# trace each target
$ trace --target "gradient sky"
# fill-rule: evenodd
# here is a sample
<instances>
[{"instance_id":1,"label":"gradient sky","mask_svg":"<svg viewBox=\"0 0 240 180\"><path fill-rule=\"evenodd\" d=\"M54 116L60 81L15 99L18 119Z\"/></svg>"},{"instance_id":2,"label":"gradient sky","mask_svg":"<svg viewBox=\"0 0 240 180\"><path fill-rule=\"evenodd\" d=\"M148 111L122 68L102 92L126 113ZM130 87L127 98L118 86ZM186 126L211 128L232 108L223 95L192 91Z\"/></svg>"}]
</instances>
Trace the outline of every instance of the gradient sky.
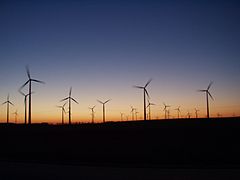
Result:
<instances>
[{"instance_id":1,"label":"gradient sky","mask_svg":"<svg viewBox=\"0 0 240 180\"><path fill-rule=\"evenodd\" d=\"M79 105L73 104L73 122L90 122L90 111L88 107L96 105L96 121L101 121L101 106L95 99L105 100L112 99L107 105L107 120L119 120L121 111L130 117L130 105L136 107L140 113L139 118L143 117L143 102L142 91L131 87L135 85L144 85L149 78L154 78L148 88L151 97L151 101L157 105L152 108L152 117L164 118L163 102L171 105L171 116L176 117L175 107L181 106L182 115L186 116L188 110L194 116L194 108L198 108L200 116L205 117L205 97L203 93L196 92L197 89L205 89L210 81L214 81L211 92L215 100L210 102L210 109L211 115L216 116L218 112L224 116L240 115L240 22L240 2L230 0L203 0L199 1L175 0L144 1L136 0L87 1L67 0L50 1L50 0L21 1L3 0L0 4L0 101L5 102L8 93L15 106L10 108L12 114L17 109L19 113L19 122L23 122L23 97L16 91L28 79L24 67L29 64L32 77L46 82L46 84L33 84L33 91L37 93L33 94L33 122L48 122L52 123L61 122L61 111L54 106L61 105L60 100L68 95L69 87L73 86L73 96L79 103ZM0 106L0 122L5 122L6 112L6 106ZM11 122L14 122L14 115L11 114Z\"/></svg>"}]
</instances>

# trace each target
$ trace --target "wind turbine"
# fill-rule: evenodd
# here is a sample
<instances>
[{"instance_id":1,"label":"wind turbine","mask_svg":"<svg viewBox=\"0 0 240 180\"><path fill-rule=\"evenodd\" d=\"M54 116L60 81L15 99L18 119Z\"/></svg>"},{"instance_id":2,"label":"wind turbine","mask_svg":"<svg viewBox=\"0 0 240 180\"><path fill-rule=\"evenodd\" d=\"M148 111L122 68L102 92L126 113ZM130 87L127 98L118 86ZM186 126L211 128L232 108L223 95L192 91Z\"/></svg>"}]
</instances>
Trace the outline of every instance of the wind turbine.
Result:
<instances>
[{"instance_id":1,"label":"wind turbine","mask_svg":"<svg viewBox=\"0 0 240 180\"><path fill-rule=\"evenodd\" d=\"M28 83L29 85L29 94L28 92L29 96L28 94L29 98L29 107L28 107L29 109L28 114L29 112L28 119L28 123L31 124L31 98L32 86L32 82L36 82L38 83L45 84L45 82L39 80L33 79L31 78L30 71L28 67L29 66L26 66L26 70L28 78L28 82L27 80L20 88L19 91L21 91Z\"/></svg>"},{"instance_id":2,"label":"wind turbine","mask_svg":"<svg viewBox=\"0 0 240 180\"><path fill-rule=\"evenodd\" d=\"M62 111L61 115L62 113L62 124L64 124L64 114L66 113L65 109L65 105L68 103L66 101L62 106L58 106L56 107L61 108L61 113Z\"/></svg>"},{"instance_id":3,"label":"wind turbine","mask_svg":"<svg viewBox=\"0 0 240 180\"><path fill-rule=\"evenodd\" d=\"M15 123L17 123L17 119L18 115L17 109L13 114L15 115Z\"/></svg>"},{"instance_id":4,"label":"wind turbine","mask_svg":"<svg viewBox=\"0 0 240 180\"><path fill-rule=\"evenodd\" d=\"M198 112L201 111L195 108L195 113L197 119L198 117Z\"/></svg>"},{"instance_id":5,"label":"wind turbine","mask_svg":"<svg viewBox=\"0 0 240 180\"><path fill-rule=\"evenodd\" d=\"M210 83L207 88L208 89L203 90L199 90L197 91L206 93L206 97L207 107L207 118L209 118L209 101L208 97L209 95L211 99L214 100L210 92L209 91L210 87L212 86L213 82L210 82Z\"/></svg>"},{"instance_id":6,"label":"wind turbine","mask_svg":"<svg viewBox=\"0 0 240 180\"><path fill-rule=\"evenodd\" d=\"M120 112L121 117L121 121L123 121L123 119L124 113Z\"/></svg>"},{"instance_id":7,"label":"wind turbine","mask_svg":"<svg viewBox=\"0 0 240 180\"><path fill-rule=\"evenodd\" d=\"M165 111L165 119L167 119L167 112L169 114L168 110L166 109L171 106L169 105L165 105L167 104L163 103L164 107L163 111Z\"/></svg>"},{"instance_id":8,"label":"wind turbine","mask_svg":"<svg viewBox=\"0 0 240 180\"><path fill-rule=\"evenodd\" d=\"M148 120L146 118L146 96L147 94L148 98L150 98L147 90L146 89L148 85L149 85L152 80L151 78L145 85L146 86L133 86L136 88L143 89L143 93L144 101L143 100L144 104L144 121Z\"/></svg>"},{"instance_id":9,"label":"wind turbine","mask_svg":"<svg viewBox=\"0 0 240 180\"><path fill-rule=\"evenodd\" d=\"M89 107L90 111L91 109L92 122L93 124L94 122L94 112L95 114L94 109L96 106L92 106L94 107Z\"/></svg>"},{"instance_id":10,"label":"wind turbine","mask_svg":"<svg viewBox=\"0 0 240 180\"><path fill-rule=\"evenodd\" d=\"M188 111L187 116L190 120L191 116L191 115Z\"/></svg>"},{"instance_id":11,"label":"wind turbine","mask_svg":"<svg viewBox=\"0 0 240 180\"><path fill-rule=\"evenodd\" d=\"M137 114L140 112L135 111L135 117L137 121L138 119Z\"/></svg>"},{"instance_id":12,"label":"wind turbine","mask_svg":"<svg viewBox=\"0 0 240 180\"><path fill-rule=\"evenodd\" d=\"M177 106L179 107L174 110L176 110L178 115L178 119L179 119L180 111L180 106Z\"/></svg>"},{"instance_id":13,"label":"wind turbine","mask_svg":"<svg viewBox=\"0 0 240 180\"><path fill-rule=\"evenodd\" d=\"M27 98L29 95L30 94L25 94L19 90L19 93L23 95L24 97L24 101L25 115L25 119L24 123L27 124ZM34 93L33 91L32 94Z\"/></svg>"},{"instance_id":14,"label":"wind turbine","mask_svg":"<svg viewBox=\"0 0 240 180\"><path fill-rule=\"evenodd\" d=\"M8 100L3 103L2 102L2 106L3 104L7 104L7 123L9 123L9 104L13 106L15 105L9 100L9 95L8 93L7 99Z\"/></svg>"},{"instance_id":15,"label":"wind turbine","mask_svg":"<svg viewBox=\"0 0 240 180\"><path fill-rule=\"evenodd\" d=\"M80 104L73 98L72 98L71 94L72 96L72 87L71 87L69 92L69 96L65 98L60 101L61 102L68 100L69 110L68 114L69 112L69 124L71 124L71 100L78 104Z\"/></svg>"},{"instance_id":16,"label":"wind turbine","mask_svg":"<svg viewBox=\"0 0 240 180\"><path fill-rule=\"evenodd\" d=\"M151 120L151 106L156 104L152 103L148 100L148 103L147 108L149 108L149 113L148 117L149 115L149 120Z\"/></svg>"},{"instance_id":17,"label":"wind turbine","mask_svg":"<svg viewBox=\"0 0 240 180\"><path fill-rule=\"evenodd\" d=\"M99 100L96 100L103 105L103 123L105 123L105 104L111 100L110 98L109 100L108 100L104 102L103 102Z\"/></svg>"},{"instance_id":18,"label":"wind turbine","mask_svg":"<svg viewBox=\"0 0 240 180\"><path fill-rule=\"evenodd\" d=\"M134 111L136 111L136 107L135 109L132 105L131 107L131 111L132 117L132 121L134 121Z\"/></svg>"}]
</instances>

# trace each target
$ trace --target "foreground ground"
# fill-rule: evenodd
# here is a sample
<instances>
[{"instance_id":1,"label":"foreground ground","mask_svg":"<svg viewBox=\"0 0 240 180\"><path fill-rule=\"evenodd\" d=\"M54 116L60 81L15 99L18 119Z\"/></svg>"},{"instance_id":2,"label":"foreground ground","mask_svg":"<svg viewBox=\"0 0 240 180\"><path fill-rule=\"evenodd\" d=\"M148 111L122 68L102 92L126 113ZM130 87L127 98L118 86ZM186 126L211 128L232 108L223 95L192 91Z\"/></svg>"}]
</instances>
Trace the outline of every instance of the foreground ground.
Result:
<instances>
[{"instance_id":1,"label":"foreground ground","mask_svg":"<svg viewBox=\"0 0 240 180\"><path fill-rule=\"evenodd\" d=\"M153 179L158 177L162 177L172 179L188 177L196 179L202 177L201 179L227 177L240 177L239 173L240 165L240 118L227 118L225 119L187 119L160 121L138 122L128 122L116 123L75 125L69 126L39 125L41 124L29 126L9 124L11 125L1 124L0 128L1 145L0 152L0 166L2 177L12 175L36 177L36 175L45 179L48 177L54 177L58 179L60 177L81 177L85 179L101 179L101 175L108 179Z\"/></svg>"}]
</instances>

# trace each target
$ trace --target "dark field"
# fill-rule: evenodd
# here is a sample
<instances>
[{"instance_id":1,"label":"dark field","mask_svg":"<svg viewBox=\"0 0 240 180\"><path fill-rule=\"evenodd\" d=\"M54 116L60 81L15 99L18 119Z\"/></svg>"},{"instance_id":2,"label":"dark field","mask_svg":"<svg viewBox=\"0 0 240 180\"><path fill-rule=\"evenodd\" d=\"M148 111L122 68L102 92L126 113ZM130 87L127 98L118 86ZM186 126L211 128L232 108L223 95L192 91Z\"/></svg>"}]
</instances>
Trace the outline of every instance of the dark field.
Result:
<instances>
[{"instance_id":1,"label":"dark field","mask_svg":"<svg viewBox=\"0 0 240 180\"><path fill-rule=\"evenodd\" d=\"M62 168L65 169L65 177L69 175L67 169L80 169L85 172L91 172L91 168L104 174L103 172L120 172L113 175L113 180L123 176L125 171L126 176L136 172L137 174L146 172L147 179L151 179L147 172L153 171L151 177L163 177L171 179L180 177L177 172L181 173L186 177L186 172L202 172L193 179L202 175L212 174L206 172L210 171L219 172L216 176L211 176L211 179L215 177L226 177L220 176L221 172L227 172L229 176L240 177L239 168L240 170L240 118L224 118L222 119L186 119L159 121L120 122L116 123L95 124L63 125L58 125L37 124L29 126L9 124L0 124L0 131L1 144L0 153L0 168L7 174L13 172L17 173L21 168L26 166L36 167L35 172L39 170L38 166L44 167L53 166L60 174ZM144 179L144 174L139 178L133 175L131 179ZM161 176L162 173L169 174L169 176ZM175 172L176 176L172 176Z\"/></svg>"}]
</instances>

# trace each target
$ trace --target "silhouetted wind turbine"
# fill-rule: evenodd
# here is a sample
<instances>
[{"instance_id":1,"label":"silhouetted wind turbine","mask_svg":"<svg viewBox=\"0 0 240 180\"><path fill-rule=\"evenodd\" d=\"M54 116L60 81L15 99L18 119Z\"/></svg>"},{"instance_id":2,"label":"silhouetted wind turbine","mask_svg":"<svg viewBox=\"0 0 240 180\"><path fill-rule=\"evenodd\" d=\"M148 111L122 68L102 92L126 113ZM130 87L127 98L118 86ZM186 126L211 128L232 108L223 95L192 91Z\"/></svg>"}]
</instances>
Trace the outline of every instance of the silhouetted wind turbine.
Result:
<instances>
[{"instance_id":1,"label":"silhouetted wind turbine","mask_svg":"<svg viewBox=\"0 0 240 180\"><path fill-rule=\"evenodd\" d=\"M71 97L72 95L72 87L71 87L69 92L69 96L65 98L60 101L61 102L68 100L69 110L68 114L69 112L69 124L71 124L71 100L78 104L79 104L75 99Z\"/></svg>"},{"instance_id":2,"label":"silhouetted wind turbine","mask_svg":"<svg viewBox=\"0 0 240 180\"><path fill-rule=\"evenodd\" d=\"M38 83L45 84L45 82L39 80L33 79L31 78L30 71L28 67L29 66L26 66L26 70L28 78L28 81L23 84L20 88L19 91L21 91L23 87L24 88L28 83L29 85L29 94L28 92L29 96L28 94L29 98L29 109L28 113L29 113L28 119L28 123L31 124L31 98L32 86L32 82L36 82Z\"/></svg>"},{"instance_id":3,"label":"silhouetted wind turbine","mask_svg":"<svg viewBox=\"0 0 240 180\"><path fill-rule=\"evenodd\" d=\"M148 100L148 104L147 107L149 110L149 116L148 114L149 118L148 116L149 120L151 120L151 106L156 104L152 103Z\"/></svg>"},{"instance_id":4,"label":"silhouetted wind turbine","mask_svg":"<svg viewBox=\"0 0 240 180\"><path fill-rule=\"evenodd\" d=\"M13 114L15 115L15 123L17 123L17 119L18 115L17 109Z\"/></svg>"},{"instance_id":5,"label":"silhouetted wind turbine","mask_svg":"<svg viewBox=\"0 0 240 180\"><path fill-rule=\"evenodd\" d=\"M198 112L201 111L195 108L195 113L197 119L198 117Z\"/></svg>"},{"instance_id":6,"label":"silhouetted wind turbine","mask_svg":"<svg viewBox=\"0 0 240 180\"><path fill-rule=\"evenodd\" d=\"M188 111L187 116L190 120L191 116L191 115Z\"/></svg>"},{"instance_id":7,"label":"silhouetted wind turbine","mask_svg":"<svg viewBox=\"0 0 240 180\"><path fill-rule=\"evenodd\" d=\"M169 115L167 108L171 106L169 105L165 105L167 104L163 103L164 107L163 111L165 111L165 119L167 119L167 112Z\"/></svg>"},{"instance_id":8,"label":"silhouetted wind turbine","mask_svg":"<svg viewBox=\"0 0 240 180\"><path fill-rule=\"evenodd\" d=\"M140 112L135 111L135 117L137 121L138 119L137 114Z\"/></svg>"},{"instance_id":9,"label":"silhouetted wind turbine","mask_svg":"<svg viewBox=\"0 0 240 180\"><path fill-rule=\"evenodd\" d=\"M212 86L213 82L210 82L210 83L207 88L206 90L199 90L197 91L206 93L207 108L207 118L209 118L209 105L208 94L212 100L214 100L210 92L209 91L210 87Z\"/></svg>"},{"instance_id":10,"label":"silhouetted wind turbine","mask_svg":"<svg viewBox=\"0 0 240 180\"><path fill-rule=\"evenodd\" d=\"M94 113L95 115L94 108L97 106L92 106L94 107L89 107L89 108L91 111L92 123L94 123Z\"/></svg>"},{"instance_id":11,"label":"silhouetted wind turbine","mask_svg":"<svg viewBox=\"0 0 240 180\"><path fill-rule=\"evenodd\" d=\"M131 107L131 111L132 117L132 121L134 121L134 111L137 109L132 106Z\"/></svg>"},{"instance_id":12,"label":"silhouetted wind turbine","mask_svg":"<svg viewBox=\"0 0 240 180\"><path fill-rule=\"evenodd\" d=\"M9 99L9 95L8 93L7 99L8 100L3 103L2 102L2 106L3 104L7 104L7 123L9 123L9 104L13 105L14 107L14 105Z\"/></svg>"},{"instance_id":13,"label":"silhouetted wind turbine","mask_svg":"<svg viewBox=\"0 0 240 180\"><path fill-rule=\"evenodd\" d=\"M25 114L25 118L24 123L27 124L27 98L29 95L30 94L25 94L19 90L19 93L23 95L24 97L24 102ZM34 93L33 91L32 94Z\"/></svg>"},{"instance_id":14,"label":"silhouetted wind turbine","mask_svg":"<svg viewBox=\"0 0 240 180\"><path fill-rule=\"evenodd\" d=\"M111 100L110 98L109 100L108 100L104 102L103 102L99 100L96 100L103 105L103 123L105 123L105 104Z\"/></svg>"},{"instance_id":15,"label":"silhouetted wind turbine","mask_svg":"<svg viewBox=\"0 0 240 180\"><path fill-rule=\"evenodd\" d=\"M146 93L149 99L150 98L147 90L146 89L146 88L150 83L152 80L151 78L145 85L146 86L133 86L136 88L143 89L143 91L144 95L143 93L144 101L144 121L148 120L146 118Z\"/></svg>"},{"instance_id":16,"label":"silhouetted wind turbine","mask_svg":"<svg viewBox=\"0 0 240 180\"><path fill-rule=\"evenodd\" d=\"M123 119L124 113L120 112L121 117L121 121L123 121Z\"/></svg>"},{"instance_id":17,"label":"silhouetted wind turbine","mask_svg":"<svg viewBox=\"0 0 240 180\"><path fill-rule=\"evenodd\" d=\"M180 106L177 106L179 107L174 110L176 110L178 115L178 119L179 119L180 111Z\"/></svg>"},{"instance_id":18,"label":"silhouetted wind turbine","mask_svg":"<svg viewBox=\"0 0 240 180\"><path fill-rule=\"evenodd\" d=\"M66 101L62 106L58 106L56 107L61 108L62 120L62 124L64 124L64 114L66 113L65 109L65 105L68 103Z\"/></svg>"}]
</instances>

